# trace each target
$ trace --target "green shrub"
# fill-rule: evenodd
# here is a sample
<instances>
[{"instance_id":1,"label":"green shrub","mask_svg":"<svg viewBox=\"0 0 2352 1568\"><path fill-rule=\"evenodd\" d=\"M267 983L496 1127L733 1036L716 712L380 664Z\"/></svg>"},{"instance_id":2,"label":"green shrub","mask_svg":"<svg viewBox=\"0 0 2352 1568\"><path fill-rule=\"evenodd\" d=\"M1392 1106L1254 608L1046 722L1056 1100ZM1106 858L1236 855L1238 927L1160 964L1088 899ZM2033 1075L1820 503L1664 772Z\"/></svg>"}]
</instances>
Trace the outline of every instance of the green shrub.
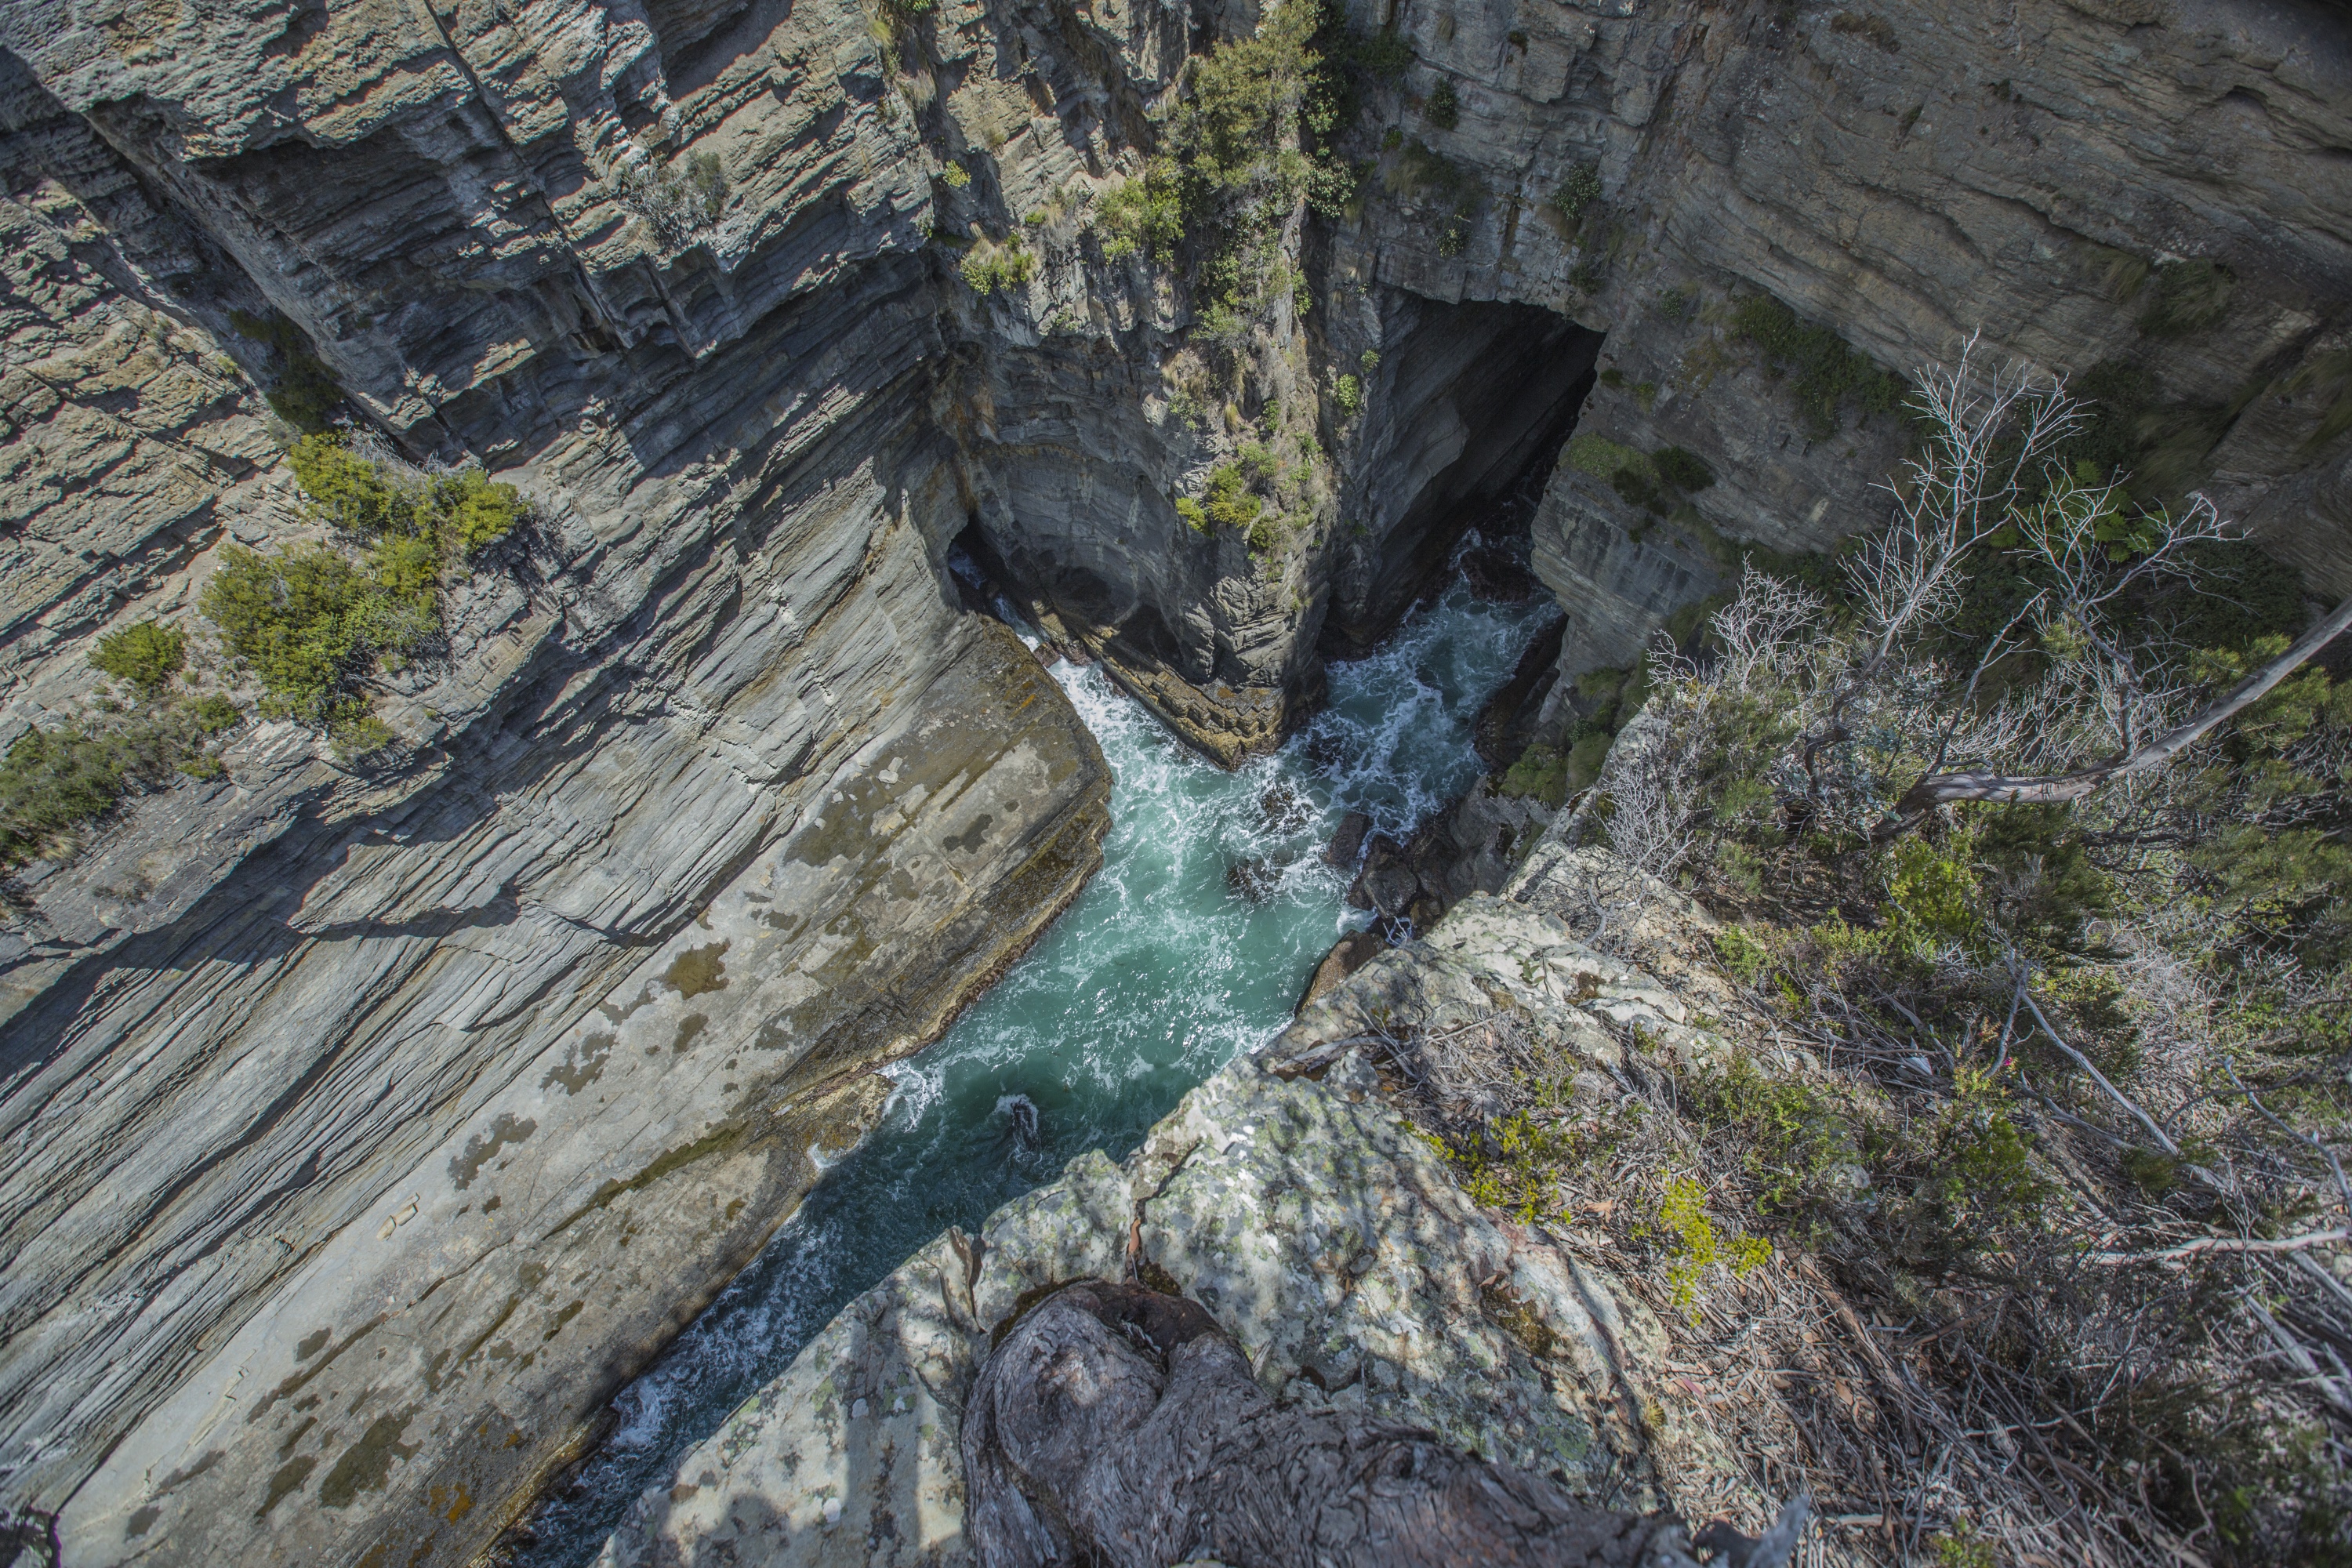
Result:
<instances>
[{"instance_id":1,"label":"green shrub","mask_svg":"<svg viewBox=\"0 0 2352 1568\"><path fill-rule=\"evenodd\" d=\"M1368 349L1360 355L1359 362L1360 368L1367 376L1373 374L1377 369L1381 362L1381 355L1378 351Z\"/></svg>"},{"instance_id":2,"label":"green shrub","mask_svg":"<svg viewBox=\"0 0 2352 1568\"><path fill-rule=\"evenodd\" d=\"M1503 774L1496 786L1500 794L1516 798L1533 798L1556 809L1564 805L1570 790L1568 759L1554 748L1532 744Z\"/></svg>"},{"instance_id":3,"label":"green shrub","mask_svg":"<svg viewBox=\"0 0 2352 1568\"><path fill-rule=\"evenodd\" d=\"M93 666L151 694L160 689L184 667L185 640L184 631L148 620L102 635L89 659Z\"/></svg>"},{"instance_id":4,"label":"green shrub","mask_svg":"<svg viewBox=\"0 0 2352 1568\"><path fill-rule=\"evenodd\" d=\"M1452 131L1457 127L1460 120L1460 110L1457 91L1451 79L1442 79L1428 98L1424 117L1429 123L1440 130Z\"/></svg>"},{"instance_id":5,"label":"green shrub","mask_svg":"<svg viewBox=\"0 0 2352 1568\"><path fill-rule=\"evenodd\" d=\"M268 709L310 721L321 722L345 682L376 654L407 652L431 633L432 624L409 598L394 593L328 545L299 545L268 556L232 543L222 548L220 566L199 601L202 612L220 627L226 648L249 665L269 696Z\"/></svg>"},{"instance_id":6,"label":"green shrub","mask_svg":"<svg viewBox=\"0 0 2352 1568\"><path fill-rule=\"evenodd\" d=\"M1684 1102L1703 1124L1740 1129L1751 1140L1742 1163L1758 1186L1758 1208L1765 1214L1796 1211L1822 1195L1831 1175L1861 1157L1858 1133L1838 1104L1824 1091L1795 1079L1764 1075L1744 1056L1721 1069L1694 1073L1684 1088Z\"/></svg>"},{"instance_id":7,"label":"green shrub","mask_svg":"<svg viewBox=\"0 0 2352 1568\"><path fill-rule=\"evenodd\" d=\"M30 731L12 745L0 767L0 865L14 867L44 853L76 828L111 810L141 761L119 736L89 733L78 728Z\"/></svg>"},{"instance_id":8,"label":"green shrub","mask_svg":"<svg viewBox=\"0 0 2352 1568\"><path fill-rule=\"evenodd\" d=\"M1189 497L1178 497L1173 504L1178 513L1192 528L1203 532L1211 531L1212 526L1205 510L1198 500Z\"/></svg>"},{"instance_id":9,"label":"green shrub","mask_svg":"<svg viewBox=\"0 0 2352 1568\"><path fill-rule=\"evenodd\" d=\"M961 190L969 186L971 182L970 174L960 163L949 163L943 166L937 177L951 190Z\"/></svg>"},{"instance_id":10,"label":"green shrub","mask_svg":"<svg viewBox=\"0 0 2352 1568\"><path fill-rule=\"evenodd\" d=\"M1690 1314L1696 1322L1699 1285L1708 1269L1720 1264L1740 1278L1770 1259L1771 1245L1763 1238L1735 1231L1729 1238L1720 1237L1706 1207L1706 1187L1695 1178L1680 1177L1670 1180L1659 1207L1654 1228L1669 1237L1668 1287L1675 1305Z\"/></svg>"},{"instance_id":11,"label":"green shrub","mask_svg":"<svg viewBox=\"0 0 2352 1568\"><path fill-rule=\"evenodd\" d=\"M1893 413L1900 407L1904 391L1903 382L1853 349L1831 329L1802 322L1789 307L1768 296L1757 295L1740 300L1734 310L1733 331L1758 345L1776 373L1792 376L1792 389L1811 434L1819 440L1836 433L1842 403L1851 397L1864 414Z\"/></svg>"},{"instance_id":12,"label":"green shrub","mask_svg":"<svg viewBox=\"0 0 2352 1568\"><path fill-rule=\"evenodd\" d=\"M1585 163L1573 166L1551 198L1551 205L1572 225L1602 195L1602 186L1597 164Z\"/></svg>"},{"instance_id":13,"label":"green shrub","mask_svg":"<svg viewBox=\"0 0 2352 1568\"><path fill-rule=\"evenodd\" d=\"M975 247L961 263L960 272L965 283L984 299L999 289L1011 289L1026 284L1034 272L1034 258L1015 241L1002 246L983 245Z\"/></svg>"},{"instance_id":14,"label":"green shrub","mask_svg":"<svg viewBox=\"0 0 2352 1568\"><path fill-rule=\"evenodd\" d=\"M1207 491L1206 513L1212 524L1245 531L1263 510L1260 500L1248 492L1243 470L1236 465L1227 465L1217 469L1212 474Z\"/></svg>"},{"instance_id":15,"label":"green shrub","mask_svg":"<svg viewBox=\"0 0 2352 1568\"><path fill-rule=\"evenodd\" d=\"M1656 481L1646 465L1629 465L1615 469L1609 478L1612 487L1621 498L1634 505L1648 506L1656 504L1659 499Z\"/></svg>"},{"instance_id":16,"label":"green shrub","mask_svg":"<svg viewBox=\"0 0 2352 1568\"><path fill-rule=\"evenodd\" d=\"M1715 481L1715 476L1703 459L1680 446L1668 446L1651 455L1651 462L1659 479L1667 484L1686 492L1696 492L1709 488Z\"/></svg>"},{"instance_id":17,"label":"green shrub","mask_svg":"<svg viewBox=\"0 0 2352 1568\"><path fill-rule=\"evenodd\" d=\"M1129 179L1109 192L1097 208L1096 221L1103 234L1104 255L1114 259L1140 253L1161 262L1172 261L1184 237L1183 205L1180 185L1180 169L1172 158L1160 157L1150 160L1142 174Z\"/></svg>"},{"instance_id":18,"label":"green shrub","mask_svg":"<svg viewBox=\"0 0 2352 1568\"><path fill-rule=\"evenodd\" d=\"M2235 275L2225 266L2206 258L2161 263L2153 270L2154 295L2138 325L2151 336L2175 339L2217 325L2227 313L2236 288Z\"/></svg>"},{"instance_id":19,"label":"green shrub","mask_svg":"<svg viewBox=\"0 0 2352 1568\"><path fill-rule=\"evenodd\" d=\"M103 817L134 786L162 784L174 768L198 777L219 776L221 764L205 750L204 742L235 726L243 718L233 703L217 694L193 700L162 699L159 687L148 704L124 721L102 727L85 721L50 730L34 730L18 738L0 763L0 868L12 868L34 858L68 849L78 831Z\"/></svg>"},{"instance_id":20,"label":"green shrub","mask_svg":"<svg viewBox=\"0 0 2352 1568\"><path fill-rule=\"evenodd\" d=\"M1567 449L1567 458L1570 466L1587 474L1606 480L1622 469L1632 468L1646 471L1650 460L1636 448L1611 441L1594 433L1581 432L1571 437Z\"/></svg>"},{"instance_id":21,"label":"green shrub","mask_svg":"<svg viewBox=\"0 0 2352 1568\"><path fill-rule=\"evenodd\" d=\"M1344 417L1353 417L1362 408L1364 400L1359 378L1352 374L1343 374L1336 378L1333 388L1334 402Z\"/></svg>"},{"instance_id":22,"label":"green shrub","mask_svg":"<svg viewBox=\"0 0 2352 1568\"><path fill-rule=\"evenodd\" d=\"M491 480L476 466L414 480L394 479L378 464L352 452L341 434L308 435L296 442L288 458L314 516L334 526L372 538L405 538L427 541L436 552L469 555L503 537L525 516L526 507L513 485Z\"/></svg>"}]
</instances>

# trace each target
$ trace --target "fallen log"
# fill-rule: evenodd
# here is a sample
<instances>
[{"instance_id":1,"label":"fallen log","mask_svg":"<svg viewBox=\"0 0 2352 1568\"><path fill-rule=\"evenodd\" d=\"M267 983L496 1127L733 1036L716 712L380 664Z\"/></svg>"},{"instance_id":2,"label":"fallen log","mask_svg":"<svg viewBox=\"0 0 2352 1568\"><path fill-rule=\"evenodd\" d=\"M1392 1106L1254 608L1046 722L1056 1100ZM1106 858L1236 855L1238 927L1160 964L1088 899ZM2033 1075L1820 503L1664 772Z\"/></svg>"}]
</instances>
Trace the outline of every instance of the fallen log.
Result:
<instances>
[{"instance_id":1,"label":"fallen log","mask_svg":"<svg viewBox=\"0 0 2352 1568\"><path fill-rule=\"evenodd\" d=\"M981 1568L1045 1568L1081 1563L1148 1568L1206 1560L1240 1568L1438 1568L1471 1563L1509 1568L1778 1568L1790 1559L1806 1521L1806 1500L1794 1499L1759 1541L1717 1523L1694 1541L1671 1512L1640 1515L1583 1506L1546 1479L1450 1447L1432 1433L1353 1412L1280 1403L1260 1390L1243 1354L1197 1303L1134 1286L1090 1282L1069 1285L1035 1306L1006 1332L977 1376L961 1426L967 1527Z\"/></svg>"}]
</instances>

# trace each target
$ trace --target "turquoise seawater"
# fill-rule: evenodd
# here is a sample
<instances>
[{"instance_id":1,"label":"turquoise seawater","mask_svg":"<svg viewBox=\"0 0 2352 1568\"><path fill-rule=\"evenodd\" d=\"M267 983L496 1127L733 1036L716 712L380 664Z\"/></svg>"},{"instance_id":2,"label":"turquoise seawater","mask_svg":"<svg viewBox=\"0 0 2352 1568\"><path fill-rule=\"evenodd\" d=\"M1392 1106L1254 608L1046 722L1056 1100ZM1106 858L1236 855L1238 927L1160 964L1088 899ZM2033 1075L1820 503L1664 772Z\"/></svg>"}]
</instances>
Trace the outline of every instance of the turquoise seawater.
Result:
<instances>
[{"instance_id":1,"label":"turquoise seawater","mask_svg":"<svg viewBox=\"0 0 2352 1568\"><path fill-rule=\"evenodd\" d=\"M891 1070L897 1088L876 1132L830 1170L759 1258L615 1404L620 1425L569 1491L541 1510L530 1568L572 1568L590 1561L625 1505L793 1357L845 1304L952 1224L972 1230L1001 1204L1054 1178L1068 1160L1092 1147L1123 1158L1192 1085L1286 1026L1312 968L1343 931L1366 919L1342 902L1350 869L1328 866L1321 853L1346 813L1360 810L1398 837L1481 774L1469 736L1476 713L1555 609L1549 602L1484 603L1458 579L1370 658L1331 666L1328 705L1277 752L1226 773L1189 751L1096 668L1060 663L1052 671L1099 741L1115 777L1103 868L1038 943L931 1047Z\"/></svg>"}]
</instances>

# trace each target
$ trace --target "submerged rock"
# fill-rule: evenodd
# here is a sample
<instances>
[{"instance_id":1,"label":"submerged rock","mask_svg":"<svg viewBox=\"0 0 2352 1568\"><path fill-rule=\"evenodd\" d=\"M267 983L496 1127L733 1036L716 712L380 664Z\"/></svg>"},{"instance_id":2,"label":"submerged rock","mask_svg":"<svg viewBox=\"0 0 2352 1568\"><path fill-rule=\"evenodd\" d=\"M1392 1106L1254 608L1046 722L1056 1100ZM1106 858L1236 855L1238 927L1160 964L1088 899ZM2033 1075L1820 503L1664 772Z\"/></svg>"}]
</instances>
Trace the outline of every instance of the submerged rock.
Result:
<instances>
[{"instance_id":1,"label":"submerged rock","mask_svg":"<svg viewBox=\"0 0 2352 1568\"><path fill-rule=\"evenodd\" d=\"M1288 863L1276 857L1255 857L1233 862L1227 866L1225 879L1229 893L1252 903L1262 903L1276 896L1281 890Z\"/></svg>"}]
</instances>

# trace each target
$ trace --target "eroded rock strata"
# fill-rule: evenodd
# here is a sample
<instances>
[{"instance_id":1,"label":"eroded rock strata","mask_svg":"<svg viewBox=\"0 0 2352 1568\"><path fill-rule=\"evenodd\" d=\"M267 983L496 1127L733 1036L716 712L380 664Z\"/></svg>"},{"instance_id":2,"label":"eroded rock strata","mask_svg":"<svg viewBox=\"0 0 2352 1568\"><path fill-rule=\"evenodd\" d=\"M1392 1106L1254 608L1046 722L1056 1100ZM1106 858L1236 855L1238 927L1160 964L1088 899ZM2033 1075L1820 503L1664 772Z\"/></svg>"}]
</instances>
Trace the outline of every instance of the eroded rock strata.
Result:
<instances>
[{"instance_id":1,"label":"eroded rock strata","mask_svg":"<svg viewBox=\"0 0 2352 1568\"><path fill-rule=\"evenodd\" d=\"M1720 586L1742 542L1810 551L1870 522L1901 436L1850 388L1983 328L1995 349L2107 378L2131 460L2171 488L2201 485L2319 589L2352 586L2346 282L2352 278L2352 43L2328 6L2226 0L2035 0L2001 11L1896 0L1864 10L1667 3L1385 10L1412 61L1369 94L1339 152L1370 171L1343 218L1279 214L1277 254L1303 280L1254 324L1234 386L1208 376L1192 334L1202 303L1181 271L1107 254L1088 214L1161 137L1188 60L1255 26L1250 6L617 3L155 6L138 0L21 0L0 15L3 743L89 707L94 637L145 617L188 626L222 548L331 537L299 501L264 393L331 384L343 410L410 462L481 460L534 514L448 587L440 645L371 686L394 743L362 766L290 721L248 721L222 751L223 773L131 797L78 850L19 868L0 941L0 1500L53 1515L74 1563L465 1562L587 1435L605 1397L760 1245L806 1181L807 1150L852 1139L875 1103L871 1066L913 1047L1063 902L1091 866L1107 788L1099 756L1055 688L1002 628L964 611L944 564L956 540L1003 565L1058 638L1090 649L1192 742L1225 759L1272 742L1316 696L1320 658L1379 635L1456 529L1536 468L1535 564L1570 615L1562 670L1623 665L1666 615ZM1277 537L1192 527L1176 507L1265 431L1317 446ZM1759 300L1851 345L1829 395L1754 331ZM1669 444L1704 462L1714 483L1662 498L1614 476ZM1020 233L1035 265L982 291L965 264ZM665 179L715 169L716 199L683 205Z\"/></svg>"}]
</instances>

